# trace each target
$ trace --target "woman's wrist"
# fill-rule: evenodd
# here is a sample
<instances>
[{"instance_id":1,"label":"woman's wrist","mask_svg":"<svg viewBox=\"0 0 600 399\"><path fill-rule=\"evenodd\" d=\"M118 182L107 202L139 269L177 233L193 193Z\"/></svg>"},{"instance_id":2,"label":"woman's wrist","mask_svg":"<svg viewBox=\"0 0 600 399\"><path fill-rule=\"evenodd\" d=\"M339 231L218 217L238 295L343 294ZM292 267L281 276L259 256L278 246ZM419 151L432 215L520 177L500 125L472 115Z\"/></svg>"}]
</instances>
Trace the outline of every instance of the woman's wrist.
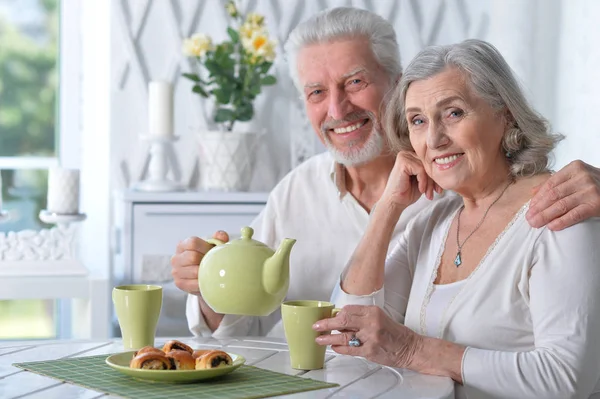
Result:
<instances>
[{"instance_id":1,"label":"woman's wrist","mask_svg":"<svg viewBox=\"0 0 600 399\"><path fill-rule=\"evenodd\" d=\"M377 203L373 210L374 214L376 211L378 215L382 215L388 221L395 226L396 223L402 213L407 207L407 205L399 204L391 199L383 197Z\"/></svg>"},{"instance_id":2,"label":"woman's wrist","mask_svg":"<svg viewBox=\"0 0 600 399\"><path fill-rule=\"evenodd\" d=\"M450 377L458 383L462 383L462 361L466 347L447 341L416 334L418 338L415 341L413 354L407 368L425 374Z\"/></svg>"}]
</instances>

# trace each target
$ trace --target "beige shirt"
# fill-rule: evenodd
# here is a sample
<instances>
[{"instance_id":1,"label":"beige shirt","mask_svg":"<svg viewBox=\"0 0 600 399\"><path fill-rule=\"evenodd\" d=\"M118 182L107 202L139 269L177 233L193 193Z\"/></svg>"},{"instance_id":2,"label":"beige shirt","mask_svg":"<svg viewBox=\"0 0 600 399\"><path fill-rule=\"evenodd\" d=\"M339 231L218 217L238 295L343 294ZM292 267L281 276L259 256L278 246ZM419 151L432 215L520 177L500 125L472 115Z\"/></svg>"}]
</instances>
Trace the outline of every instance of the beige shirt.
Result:
<instances>
[{"instance_id":1,"label":"beige shirt","mask_svg":"<svg viewBox=\"0 0 600 399\"><path fill-rule=\"evenodd\" d=\"M290 282L287 300L309 299L316 300L329 300L333 290L338 284L340 275L363 234L369 221L369 214L345 188L345 174L342 166L335 163L329 153L322 153L311 158L293 170L272 190L265 208L252 224L255 231L254 237L275 249L285 237L295 238L297 242L292 250L290 260ZM283 336L280 312L276 311L268 317L247 317L226 315L218 329L212 335L216 337L235 336ZM206 325L200 311L196 297L189 295L186 312L189 328L194 335L210 336L211 332ZM431 203L424 197L404 212L394 232L394 240L398 239L412 216Z\"/></svg>"},{"instance_id":2,"label":"beige shirt","mask_svg":"<svg viewBox=\"0 0 600 399\"><path fill-rule=\"evenodd\" d=\"M525 205L499 236L478 266L449 300L438 321L435 337L467 346L462 362L463 385L457 385L456 398L585 398L597 391L594 387L600 378L600 218L591 219L559 232L531 228L524 217L529 205ZM384 287L367 298L357 298L343 293L338 287L334 299L338 305L349 303L377 303L396 319L420 334L427 335L427 322L433 284L451 223L463 201L457 195L438 201L411 221L405 233L398 239L386 262L386 275ZM408 301L406 279L413 279Z\"/></svg>"}]
</instances>

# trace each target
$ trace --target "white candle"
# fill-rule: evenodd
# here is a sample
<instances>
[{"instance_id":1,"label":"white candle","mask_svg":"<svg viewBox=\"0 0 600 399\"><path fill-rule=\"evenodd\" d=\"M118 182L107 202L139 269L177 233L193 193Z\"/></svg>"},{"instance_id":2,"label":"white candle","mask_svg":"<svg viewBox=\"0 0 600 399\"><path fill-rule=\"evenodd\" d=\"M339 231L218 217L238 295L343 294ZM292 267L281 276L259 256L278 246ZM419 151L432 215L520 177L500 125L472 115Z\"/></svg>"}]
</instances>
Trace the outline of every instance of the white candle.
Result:
<instances>
[{"instance_id":1,"label":"white candle","mask_svg":"<svg viewBox=\"0 0 600 399\"><path fill-rule=\"evenodd\" d=\"M49 212L60 214L79 214L79 170L71 169L53 168L49 170L48 181L47 208Z\"/></svg>"},{"instance_id":2,"label":"white candle","mask_svg":"<svg viewBox=\"0 0 600 399\"><path fill-rule=\"evenodd\" d=\"M169 137L173 135L173 104L172 87L170 83L163 81L152 81L149 85L149 107L149 135L155 137Z\"/></svg>"}]
</instances>

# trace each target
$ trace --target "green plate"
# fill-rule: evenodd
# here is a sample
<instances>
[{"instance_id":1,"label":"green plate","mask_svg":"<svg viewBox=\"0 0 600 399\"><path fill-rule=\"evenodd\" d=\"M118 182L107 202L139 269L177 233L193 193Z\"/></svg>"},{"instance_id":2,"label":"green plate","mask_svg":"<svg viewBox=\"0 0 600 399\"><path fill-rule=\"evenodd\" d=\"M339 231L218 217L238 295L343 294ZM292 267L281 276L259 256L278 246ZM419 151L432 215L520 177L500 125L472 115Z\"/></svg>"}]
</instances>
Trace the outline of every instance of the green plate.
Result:
<instances>
[{"instance_id":1,"label":"green plate","mask_svg":"<svg viewBox=\"0 0 600 399\"><path fill-rule=\"evenodd\" d=\"M114 369L122 373L140 380L158 382L183 383L200 381L221 376L232 372L245 363L245 357L234 354L228 352L234 363L230 366L225 366L211 369L197 370L147 370L130 368L129 365L135 351L130 351L112 355L106 358L106 363Z\"/></svg>"}]
</instances>

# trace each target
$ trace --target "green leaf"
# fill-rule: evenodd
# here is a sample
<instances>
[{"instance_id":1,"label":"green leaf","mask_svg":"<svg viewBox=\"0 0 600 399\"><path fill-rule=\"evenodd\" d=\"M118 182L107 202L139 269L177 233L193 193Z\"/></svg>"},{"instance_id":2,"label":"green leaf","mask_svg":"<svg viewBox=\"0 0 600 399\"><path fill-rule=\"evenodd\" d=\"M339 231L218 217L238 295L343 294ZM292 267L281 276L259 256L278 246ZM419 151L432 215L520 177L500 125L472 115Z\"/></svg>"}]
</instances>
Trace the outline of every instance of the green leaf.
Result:
<instances>
[{"instance_id":1,"label":"green leaf","mask_svg":"<svg viewBox=\"0 0 600 399\"><path fill-rule=\"evenodd\" d=\"M233 72L235 68L235 60L229 57L227 57L220 60L220 62L221 66L226 70L230 72Z\"/></svg>"},{"instance_id":2,"label":"green leaf","mask_svg":"<svg viewBox=\"0 0 600 399\"><path fill-rule=\"evenodd\" d=\"M238 107L236 111L237 116L237 120L242 121L249 121L253 118L254 114L254 109L252 104L250 103L244 103L239 107Z\"/></svg>"},{"instance_id":3,"label":"green leaf","mask_svg":"<svg viewBox=\"0 0 600 399\"><path fill-rule=\"evenodd\" d=\"M221 46L218 46L215 52L214 60L218 63L221 63L223 59L224 58L228 56L228 55L224 47L225 46L219 45Z\"/></svg>"},{"instance_id":4,"label":"green leaf","mask_svg":"<svg viewBox=\"0 0 600 399\"><path fill-rule=\"evenodd\" d=\"M253 109L242 114L239 114L237 118L237 120L241 121L243 122L252 120L252 119L254 115Z\"/></svg>"},{"instance_id":5,"label":"green leaf","mask_svg":"<svg viewBox=\"0 0 600 399\"><path fill-rule=\"evenodd\" d=\"M208 95L204 89L199 85L194 85L194 86L192 89L193 92L196 93L197 93L203 97L206 98L208 97Z\"/></svg>"},{"instance_id":6,"label":"green leaf","mask_svg":"<svg viewBox=\"0 0 600 399\"><path fill-rule=\"evenodd\" d=\"M219 74L219 72L220 68L218 63L217 63L213 60L206 60L205 64L204 64L206 68L209 72L211 76L215 76Z\"/></svg>"},{"instance_id":7,"label":"green leaf","mask_svg":"<svg viewBox=\"0 0 600 399\"><path fill-rule=\"evenodd\" d=\"M191 80L195 82L201 82L201 80L197 74L191 73L183 73L182 76Z\"/></svg>"},{"instance_id":8,"label":"green leaf","mask_svg":"<svg viewBox=\"0 0 600 399\"><path fill-rule=\"evenodd\" d=\"M212 75L233 75L235 68L235 61L232 57L230 53L224 52L219 50L214 54L214 58L206 60L205 65L206 67Z\"/></svg>"},{"instance_id":9,"label":"green leaf","mask_svg":"<svg viewBox=\"0 0 600 399\"><path fill-rule=\"evenodd\" d=\"M225 42L217 46L214 55L215 60L219 61L220 62L225 58L230 58L233 53L235 48L231 43Z\"/></svg>"},{"instance_id":10,"label":"green leaf","mask_svg":"<svg viewBox=\"0 0 600 399\"><path fill-rule=\"evenodd\" d=\"M237 89L233 90L231 99L231 103L235 108L239 107L243 100L243 96L241 92L241 91L236 88Z\"/></svg>"},{"instance_id":11,"label":"green leaf","mask_svg":"<svg viewBox=\"0 0 600 399\"><path fill-rule=\"evenodd\" d=\"M231 121L235 120L235 114L232 110L223 108L219 108L216 113L214 119L215 122L219 123Z\"/></svg>"},{"instance_id":12,"label":"green leaf","mask_svg":"<svg viewBox=\"0 0 600 399\"><path fill-rule=\"evenodd\" d=\"M219 104L226 104L230 102L232 91L228 86L223 86L219 88L212 91L212 94L214 94Z\"/></svg>"},{"instance_id":13,"label":"green leaf","mask_svg":"<svg viewBox=\"0 0 600 399\"><path fill-rule=\"evenodd\" d=\"M238 32L231 28L231 27L227 27L227 32L233 43L238 43L239 41L239 36Z\"/></svg>"},{"instance_id":14,"label":"green leaf","mask_svg":"<svg viewBox=\"0 0 600 399\"><path fill-rule=\"evenodd\" d=\"M238 78L236 81L236 90L242 91L246 83L247 75L247 69L241 66L240 67L238 71Z\"/></svg>"},{"instance_id":15,"label":"green leaf","mask_svg":"<svg viewBox=\"0 0 600 399\"><path fill-rule=\"evenodd\" d=\"M249 90L250 93L255 96L259 95L261 92L261 87L258 85L254 85L250 87Z\"/></svg>"},{"instance_id":16,"label":"green leaf","mask_svg":"<svg viewBox=\"0 0 600 399\"><path fill-rule=\"evenodd\" d=\"M277 81L276 77L272 75L267 75L261 79L261 84L266 86L267 85L272 85L276 83Z\"/></svg>"},{"instance_id":17,"label":"green leaf","mask_svg":"<svg viewBox=\"0 0 600 399\"><path fill-rule=\"evenodd\" d=\"M247 85L251 87L254 86L261 86L261 76L258 74L252 74L250 80L249 85Z\"/></svg>"},{"instance_id":18,"label":"green leaf","mask_svg":"<svg viewBox=\"0 0 600 399\"><path fill-rule=\"evenodd\" d=\"M260 65L259 70L262 73L267 73L273 64L270 62L265 62Z\"/></svg>"}]
</instances>

